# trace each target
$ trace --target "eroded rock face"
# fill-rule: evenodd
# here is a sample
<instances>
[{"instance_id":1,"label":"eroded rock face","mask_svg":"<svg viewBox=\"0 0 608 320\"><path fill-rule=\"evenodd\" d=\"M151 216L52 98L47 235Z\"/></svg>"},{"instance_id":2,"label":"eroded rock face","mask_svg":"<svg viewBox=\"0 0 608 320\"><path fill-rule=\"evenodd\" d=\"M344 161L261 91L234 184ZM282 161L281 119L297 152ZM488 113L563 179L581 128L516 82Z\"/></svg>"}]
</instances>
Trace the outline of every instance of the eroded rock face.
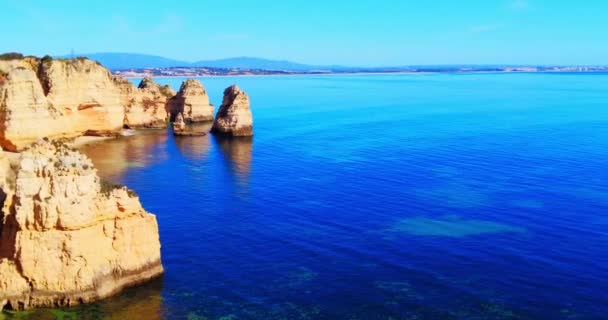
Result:
<instances>
[{"instance_id":1,"label":"eroded rock face","mask_svg":"<svg viewBox=\"0 0 608 320\"><path fill-rule=\"evenodd\" d=\"M98 63L88 59L78 58L69 60L61 59L42 59L38 71L38 76L48 100L54 108L71 118L69 122L73 125L72 130L79 132L90 130L121 130L124 116L124 109L120 99L120 93L113 82L113 78L110 72Z\"/></svg>"},{"instance_id":2,"label":"eroded rock face","mask_svg":"<svg viewBox=\"0 0 608 320\"><path fill-rule=\"evenodd\" d=\"M207 93L200 81L193 79L188 79L182 83L178 92L171 100L169 106L172 121L178 114L182 113L185 122L190 122L213 121L214 106L209 102L209 98Z\"/></svg>"},{"instance_id":3,"label":"eroded rock face","mask_svg":"<svg viewBox=\"0 0 608 320\"><path fill-rule=\"evenodd\" d=\"M175 119L174 123L173 124L174 132L181 132L185 131L186 127L186 126L182 113L179 113Z\"/></svg>"},{"instance_id":4,"label":"eroded rock face","mask_svg":"<svg viewBox=\"0 0 608 320\"><path fill-rule=\"evenodd\" d=\"M0 62L0 72L3 76L0 82L0 146L7 150L16 151L43 137L57 138L79 136L88 130L97 131L117 131L122 128L125 113L120 92L108 70L92 60L81 58L68 60L47 58L39 59L30 57L22 59L5 61Z\"/></svg>"},{"instance_id":5,"label":"eroded rock face","mask_svg":"<svg viewBox=\"0 0 608 320\"><path fill-rule=\"evenodd\" d=\"M4 202L0 218L0 308L21 309L36 307L68 306L92 301L110 296L129 286L146 281L161 274L163 270L160 259L160 247L157 222L155 216L145 211L134 193L124 187L114 186L101 182L90 160L85 156L62 145L45 141L40 141L22 153L13 179L10 173L0 177ZM0 170L5 167L0 156Z\"/></svg>"},{"instance_id":6,"label":"eroded rock face","mask_svg":"<svg viewBox=\"0 0 608 320\"><path fill-rule=\"evenodd\" d=\"M236 85L227 88L224 92L223 102L218 111L212 129L213 133L235 136L253 136L253 122L249 99L248 95Z\"/></svg>"},{"instance_id":7,"label":"eroded rock face","mask_svg":"<svg viewBox=\"0 0 608 320\"><path fill-rule=\"evenodd\" d=\"M130 128L163 128L167 126L168 114L167 107L169 99L176 94L168 85L161 86L156 83L150 78L146 77L140 83L137 88L129 81L121 77L115 77L114 81L120 90L122 102L125 108L124 126Z\"/></svg>"},{"instance_id":8,"label":"eroded rock face","mask_svg":"<svg viewBox=\"0 0 608 320\"><path fill-rule=\"evenodd\" d=\"M4 81L0 86L0 145L6 150L16 150L42 137L57 137L68 136L70 131L73 131L65 113L55 108L45 95L35 70L19 66L7 73Z\"/></svg>"}]
</instances>

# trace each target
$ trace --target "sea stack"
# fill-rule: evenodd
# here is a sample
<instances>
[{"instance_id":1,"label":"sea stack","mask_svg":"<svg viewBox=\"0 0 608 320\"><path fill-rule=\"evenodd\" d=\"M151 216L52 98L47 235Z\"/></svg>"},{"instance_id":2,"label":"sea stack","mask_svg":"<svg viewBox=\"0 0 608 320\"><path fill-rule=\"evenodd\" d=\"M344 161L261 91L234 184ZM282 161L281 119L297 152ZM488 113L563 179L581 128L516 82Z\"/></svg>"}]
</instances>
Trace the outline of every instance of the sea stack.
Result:
<instances>
[{"instance_id":1,"label":"sea stack","mask_svg":"<svg viewBox=\"0 0 608 320\"><path fill-rule=\"evenodd\" d=\"M218 111L211 132L218 134L230 136L253 136L253 122L249 99L248 95L236 85L225 88L224 93L223 102Z\"/></svg>"},{"instance_id":2,"label":"sea stack","mask_svg":"<svg viewBox=\"0 0 608 320\"><path fill-rule=\"evenodd\" d=\"M142 79L137 88L129 81L121 77L115 77L114 81L120 91L121 95L122 103L125 109L124 126L128 128L166 128L168 120L167 110L168 101L176 94L168 85L160 86L149 77Z\"/></svg>"},{"instance_id":3,"label":"sea stack","mask_svg":"<svg viewBox=\"0 0 608 320\"><path fill-rule=\"evenodd\" d=\"M18 163L12 171L5 157L0 157L0 183L3 206L0 215L0 309L22 310L37 307L61 307L90 302L113 295L127 287L138 284L160 275L164 271L161 264L159 235L156 217L143 209L136 194L125 187L102 183L90 159L60 143L41 140L22 152Z\"/></svg>"},{"instance_id":4,"label":"sea stack","mask_svg":"<svg viewBox=\"0 0 608 320\"><path fill-rule=\"evenodd\" d=\"M172 120L174 121L178 114L182 113L185 122L195 122L212 121L213 119L214 106L209 102L209 98L207 93L201 82L195 79L188 79L182 83L178 92L171 100L168 107Z\"/></svg>"}]
</instances>

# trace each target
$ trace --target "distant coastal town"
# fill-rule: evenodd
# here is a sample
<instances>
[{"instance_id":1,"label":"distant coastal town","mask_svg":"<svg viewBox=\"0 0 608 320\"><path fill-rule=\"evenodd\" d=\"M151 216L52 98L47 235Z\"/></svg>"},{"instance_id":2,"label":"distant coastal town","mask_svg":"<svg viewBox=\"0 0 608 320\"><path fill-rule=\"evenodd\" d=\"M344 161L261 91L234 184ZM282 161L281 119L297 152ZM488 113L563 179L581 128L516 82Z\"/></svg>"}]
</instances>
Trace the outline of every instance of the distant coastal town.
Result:
<instances>
[{"instance_id":1,"label":"distant coastal town","mask_svg":"<svg viewBox=\"0 0 608 320\"><path fill-rule=\"evenodd\" d=\"M298 70L274 70L251 68L225 68L203 67L176 67L154 68L133 68L113 70L113 74L125 77L144 77L148 76L157 77L194 77L217 76L247 76L270 75L318 75L341 74L365 74L384 73L389 74L412 73L472 73L477 72L532 73L581 73L608 72L608 66L423 66L419 67L399 67L377 68L350 68Z\"/></svg>"}]
</instances>

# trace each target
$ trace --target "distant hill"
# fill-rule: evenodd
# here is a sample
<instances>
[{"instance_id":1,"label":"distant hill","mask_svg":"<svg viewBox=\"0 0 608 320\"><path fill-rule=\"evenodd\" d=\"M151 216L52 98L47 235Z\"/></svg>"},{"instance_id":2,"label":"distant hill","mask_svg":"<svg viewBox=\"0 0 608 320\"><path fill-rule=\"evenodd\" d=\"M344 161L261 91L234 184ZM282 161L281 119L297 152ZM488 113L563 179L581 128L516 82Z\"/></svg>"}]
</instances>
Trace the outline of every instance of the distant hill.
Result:
<instances>
[{"instance_id":1,"label":"distant hill","mask_svg":"<svg viewBox=\"0 0 608 320\"><path fill-rule=\"evenodd\" d=\"M232 68L249 69L277 70L296 71L325 70L347 69L346 67L334 66L318 66L302 64L284 60L273 60L249 57L239 57L215 60L203 60L195 62L187 62L153 55L126 53L90 53L88 54L76 54L76 56L84 56L94 60L98 61L106 67L112 70L152 68L189 67L199 67L222 68L228 69ZM68 57L68 55L60 57Z\"/></svg>"},{"instance_id":2,"label":"distant hill","mask_svg":"<svg viewBox=\"0 0 608 320\"><path fill-rule=\"evenodd\" d=\"M185 66L190 66L191 63L167 58L159 56L143 54L123 53L91 53L89 54L77 54L74 56L83 56L99 62L107 68L112 70L116 70L134 68L163 68ZM61 57L68 57L67 55Z\"/></svg>"},{"instance_id":3,"label":"distant hill","mask_svg":"<svg viewBox=\"0 0 608 320\"><path fill-rule=\"evenodd\" d=\"M192 64L192 66L199 67L228 68L241 68L252 69L275 70L286 70L299 71L319 69L324 67L302 64L284 60L273 60L249 57L234 57L236 58L231 58L216 60L208 60L198 61Z\"/></svg>"}]
</instances>

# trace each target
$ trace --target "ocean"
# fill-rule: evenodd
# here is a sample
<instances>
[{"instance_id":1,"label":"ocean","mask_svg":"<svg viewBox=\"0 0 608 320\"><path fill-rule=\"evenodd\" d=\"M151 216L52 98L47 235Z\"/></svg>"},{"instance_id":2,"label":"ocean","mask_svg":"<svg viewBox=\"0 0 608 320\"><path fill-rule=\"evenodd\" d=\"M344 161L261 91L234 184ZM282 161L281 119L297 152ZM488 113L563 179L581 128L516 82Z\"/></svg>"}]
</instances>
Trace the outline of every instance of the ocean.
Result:
<instances>
[{"instance_id":1,"label":"ocean","mask_svg":"<svg viewBox=\"0 0 608 320\"><path fill-rule=\"evenodd\" d=\"M102 177L137 191L145 208L158 217L165 275L159 279L97 304L62 310L38 310L23 316L32 318L141 319L526 319L608 319L608 74L443 74L244 77L201 78L217 109L224 88L236 82L251 97L255 136L251 139L220 139L214 136L174 137L169 130L143 130L140 134L86 146L82 150L92 158ZM178 89L182 79L160 78L156 81Z\"/></svg>"}]
</instances>

